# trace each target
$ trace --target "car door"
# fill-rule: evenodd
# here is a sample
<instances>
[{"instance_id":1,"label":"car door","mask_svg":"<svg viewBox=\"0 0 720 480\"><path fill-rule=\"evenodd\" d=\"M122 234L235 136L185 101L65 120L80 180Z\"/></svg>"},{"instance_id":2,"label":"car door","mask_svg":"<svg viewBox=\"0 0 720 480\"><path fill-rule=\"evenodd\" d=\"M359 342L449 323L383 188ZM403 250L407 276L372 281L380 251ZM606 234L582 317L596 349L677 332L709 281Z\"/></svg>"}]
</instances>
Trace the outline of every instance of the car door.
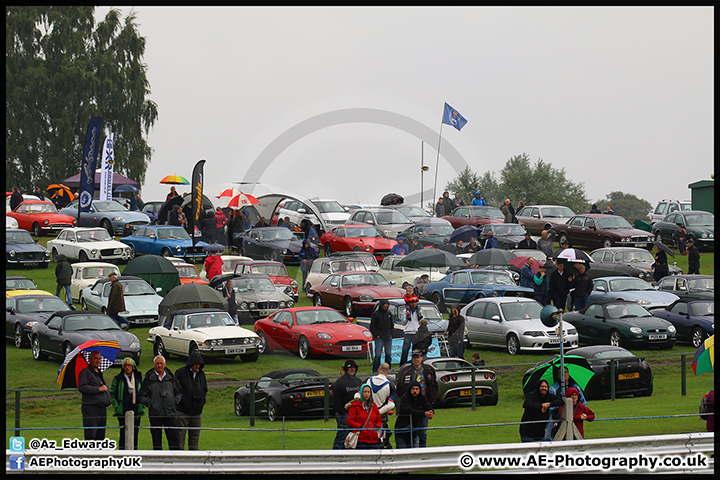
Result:
<instances>
[{"instance_id":1,"label":"car door","mask_svg":"<svg viewBox=\"0 0 720 480\"><path fill-rule=\"evenodd\" d=\"M253 229L249 231L245 238L243 242L244 255L256 259L262 259L264 258L262 249L260 244L261 232Z\"/></svg>"},{"instance_id":2,"label":"car door","mask_svg":"<svg viewBox=\"0 0 720 480\"><path fill-rule=\"evenodd\" d=\"M690 339L691 328L690 330L691 322L687 317L689 311L689 307L687 301L677 301L671 308L668 315L661 318L664 318L672 323L677 328L677 337L685 339Z\"/></svg>"},{"instance_id":3,"label":"car door","mask_svg":"<svg viewBox=\"0 0 720 480\"><path fill-rule=\"evenodd\" d=\"M602 305L592 304L587 309L584 315L579 314L573 318L572 325L575 326L578 332L580 342L593 344L600 343L606 338L609 331L609 327L606 320L602 317L604 316Z\"/></svg>"},{"instance_id":4,"label":"car door","mask_svg":"<svg viewBox=\"0 0 720 480\"><path fill-rule=\"evenodd\" d=\"M541 218L541 210L537 207L533 207L530 209L530 213L527 219L523 220L524 221L526 230L535 234L543 229L541 224L543 221Z\"/></svg>"},{"instance_id":5,"label":"car door","mask_svg":"<svg viewBox=\"0 0 720 480\"><path fill-rule=\"evenodd\" d=\"M83 212L79 213L78 226L85 227L91 227L96 226L97 219L96 218L97 213L95 207L91 204L88 212Z\"/></svg>"},{"instance_id":6,"label":"car door","mask_svg":"<svg viewBox=\"0 0 720 480\"><path fill-rule=\"evenodd\" d=\"M567 224L565 230L571 245L575 246L577 244L583 244L583 239L582 235L583 231L583 225L585 220L585 216L574 216Z\"/></svg>"},{"instance_id":7,"label":"car door","mask_svg":"<svg viewBox=\"0 0 720 480\"><path fill-rule=\"evenodd\" d=\"M471 284L469 276L469 272L465 271L456 272L451 275L450 282L443 290L443 297L446 304L458 303L465 304L469 303L469 302L473 292L470 292Z\"/></svg>"},{"instance_id":8,"label":"car door","mask_svg":"<svg viewBox=\"0 0 720 480\"><path fill-rule=\"evenodd\" d=\"M483 316L487 303L488 302L477 302L466 309L465 317L468 341L472 344L480 344L481 340L482 332L484 328L484 320Z\"/></svg>"},{"instance_id":9,"label":"car door","mask_svg":"<svg viewBox=\"0 0 720 480\"><path fill-rule=\"evenodd\" d=\"M273 316L270 328L268 334L275 343L282 348L290 351L297 350L298 329L294 325L294 321L292 313L285 311L281 311ZM282 321L287 321L289 325L281 325Z\"/></svg>"},{"instance_id":10,"label":"car door","mask_svg":"<svg viewBox=\"0 0 720 480\"><path fill-rule=\"evenodd\" d=\"M340 227L333 230L330 239L330 244L333 251L345 251L352 250L351 246L350 246L346 237L347 232L345 228Z\"/></svg>"},{"instance_id":11,"label":"car door","mask_svg":"<svg viewBox=\"0 0 720 480\"><path fill-rule=\"evenodd\" d=\"M146 254L149 252L147 242L148 238L146 238L148 228L141 227L136 229L134 233L126 239L133 247L137 255L138 254Z\"/></svg>"},{"instance_id":12,"label":"car door","mask_svg":"<svg viewBox=\"0 0 720 480\"><path fill-rule=\"evenodd\" d=\"M323 305L339 308L342 304L338 302L338 293L337 291L340 286L341 275L333 274L327 277L316 289L321 297Z\"/></svg>"},{"instance_id":13,"label":"car door","mask_svg":"<svg viewBox=\"0 0 720 480\"><path fill-rule=\"evenodd\" d=\"M87 310L94 311L100 311L102 307L102 291L104 286L109 286L112 282L106 282L102 283L97 283L90 289L89 294L84 297L86 305Z\"/></svg>"},{"instance_id":14,"label":"car door","mask_svg":"<svg viewBox=\"0 0 720 480\"><path fill-rule=\"evenodd\" d=\"M265 414L267 411L267 400L270 394L269 390L273 381L267 377L263 377L256 383L255 392L255 412L258 414ZM248 403L250 400L248 394Z\"/></svg>"},{"instance_id":15,"label":"car door","mask_svg":"<svg viewBox=\"0 0 720 480\"><path fill-rule=\"evenodd\" d=\"M163 342L167 351L171 353L187 355L189 351L189 347L187 335L184 335L185 327L186 315L175 315L173 318L173 324L167 329L167 333L162 338Z\"/></svg>"},{"instance_id":16,"label":"car door","mask_svg":"<svg viewBox=\"0 0 720 480\"><path fill-rule=\"evenodd\" d=\"M40 343L40 348L43 350L57 353L61 351L62 347L62 343L63 335L62 337L63 317L58 316L54 316L45 326L42 332L38 335Z\"/></svg>"},{"instance_id":17,"label":"car door","mask_svg":"<svg viewBox=\"0 0 720 480\"><path fill-rule=\"evenodd\" d=\"M482 316L481 342L488 345L504 347L506 344L506 337L508 330L508 326L500 311L499 305L493 302L488 302Z\"/></svg>"},{"instance_id":18,"label":"car door","mask_svg":"<svg viewBox=\"0 0 720 480\"><path fill-rule=\"evenodd\" d=\"M678 224L684 224L683 220L682 215L676 214L673 214L666 216L664 220L660 223L659 230L661 234L661 238L665 243L674 244L673 235L678 229Z\"/></svg>"},{"instance_id":19,"label":"car door","mask_svg":"<svg viewBox=\"0 0 720 480\"><path fill-rule=\"evenodd\" d=\"M589 302L596 302L606 300L610 300L611 296L609 290L609 285L607 281L601 278L593 280L593 285L592 290L589 297Z\"/></svg>"}]
</instances>

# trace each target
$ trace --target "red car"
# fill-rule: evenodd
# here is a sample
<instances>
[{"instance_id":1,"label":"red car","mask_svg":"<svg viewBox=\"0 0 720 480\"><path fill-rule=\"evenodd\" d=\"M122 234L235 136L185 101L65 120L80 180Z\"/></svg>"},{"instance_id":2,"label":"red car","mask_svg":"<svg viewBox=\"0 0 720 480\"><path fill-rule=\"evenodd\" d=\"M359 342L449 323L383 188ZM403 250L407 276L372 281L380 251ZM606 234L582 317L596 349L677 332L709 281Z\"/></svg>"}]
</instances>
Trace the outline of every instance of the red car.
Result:
<instances>
[{"instance_id":1,"label":"red car","mask_svg":"<svg viewBox=\"0 0 720 480\"><path fill-rule=\"evenodd\" d=\"M481 226L492 223L504 223L504 216L499 208L487 206L462 206L454 209L450 215L440 217L449 221L455 229L465 225Z\"/></svg>"},{"instance_id":2,"label":"red car","mask_svg":"<svg viewBox=\"0 0 720 480\"><path fill-rule=\"evenodd\" d=\"M392 248L398 242L382 236L373 225L343 225L334 228L329 232L325 233L320 240L322 245L324 246L325 256L329 256L333 252L356 251L361 251L370 252L374 254L378 262L382 262L383 258L389 255Z\"/></svg>"},{"instance_id":3,"label":"red car","mask_svg":"<svg viewBox=\"0 0 720 480\"><path fill-rule=\"evenodd\" d=\"M363 272L340 272L329 275L322 283L316 284L308 290L308 296L312 298L314 306L320 306L324 305L342 309L346 316L364 314L369 317L377 302L382 299L402 298L405 294L405 289L393 286L379 273L367 271Z\"/></svg>"},{"instance_id":4,"label":"red car","mask_svg":"<svg viewBox=\"0 0 720 480\"><path fill-rule=\"evenodd\" d=\"M257 260L255 261L246 261L236 264L234 273L260 273L268 275L278 290L293 298L296 304L299 298L298 291L298 285L297 281L291 278L285 265L280 262ZM286 292L289 287L292 292Z\"/></svg>"},{"instance_id":5,"label":"red car","mask_svg":"<svg viewBox=\"0 0 720 480\"><path fill-rule=\"evenodd\" d=\"M600 214L580 214L572 217L564 224L551 224L551 230L557 237L559 244L567 242L572 246L582 246L594 248L607 248L615 246L645 248L651 251L656 237L652 233L634 228L625 218L616 215Z\"/></svg>"},{"instance_id":6,"label":"red car","mask_svg":"<svg viewBox=\"0 0 720 480\"><path fill-rule=\"evenodd\" d=\"M49 201L38 201L23 201L14 210L6 215L16 219L20 228L31 232L36 236L40 236L46 233L53 232L58 232L65 228L76 226L77 221L74 217L58 213L57 209L53 203Z\"/></svg>"},{"instance_id":7,"label":"red car","mask_svg":"<svg viewBox=\"0 0 720 480\"><path fill-rule=\"evenodd\" d=\"M195 283L208 285L208 282L200 279L198 271L196 266L191 264L183 263L179 263L175 265L179 273L180 280L181 284Z\"/></svg>"},{"instance_id":8,"label":"red car","mask_svg":"<svg viewBox=\"0 0 720 480\"><path fill-rule=\"evenodd\" d=\"M260 340L259 348L261 353L277 350L296 351L301 359L306 359L315 354L366 357L368 349L368 343L374 339L367 328L353 323L347 318L335 310L325 307L296 307L276 311L270 316L256 321L254 329Z\"/></svg>"}]
</instances>

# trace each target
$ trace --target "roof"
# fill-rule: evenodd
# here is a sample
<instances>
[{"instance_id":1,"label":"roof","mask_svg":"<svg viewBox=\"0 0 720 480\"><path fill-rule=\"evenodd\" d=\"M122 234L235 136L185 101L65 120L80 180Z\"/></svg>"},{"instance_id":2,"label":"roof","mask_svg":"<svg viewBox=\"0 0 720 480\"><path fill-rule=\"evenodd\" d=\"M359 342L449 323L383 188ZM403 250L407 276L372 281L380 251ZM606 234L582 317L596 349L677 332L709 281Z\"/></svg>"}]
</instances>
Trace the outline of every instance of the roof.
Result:
<instances>
[{"instance_id":1,"label":"roof","mask_svg":"<svg viewBox=\"0 0 720 480\"><path fill-rule=\"evenodd\" d=\"M21 279L32 280L26 277L20 276L6 276L6 280L14 279L13 280Z\"/></svg>"},{"instance_id":2,"label":"roof","mask_svg":"<svg viewBox=\"0 0 720 480\"><path fill-rule=\"evenodd\" d=\"M185 314L204 313L209 313L213 312L218 313L227 313L226 311L218 308L195 308L191 309L187 309L175 310L169 313L169 317L171 317L180 314L187 315Z\"/></svg>"},{"instance_id":3,"label":"roof","mask_svg":"<svg viewBox=\"0 0 720 480\"><path fill-rule=\"evenodd\" d=\"M312 369L306 368L292 368L290 369L284 369L276 370L269 372L263 376L277 379L278 378L283 378L289 374L294 373L307 373L316 376L321 377L322 375L318 372Z\"/></svg>"},{"instance_id":4,"label":"roof","mask_svg":"<svg viewBox=\"0 0 720 480\"><path fill-rule=\"evenodd\" d=\"M135 280L145 281L145 280L139 277L126 275L122 275L117 277L118 280L122 282L122 281ZM98 279L96 283L105 283L110 281L110 279L108 278L100 278L102 279Z\"/></svg>"},{"instance_id":5,"label":"roof","mask_svg":"<svg viewBox=\"0 0 720 480\"><path fill-rule=\"evenodd\" d=\"M107 316L106 314L98 311L78 310L70 310L66 311L62 311L54 312L53 315L62 317L79 314L85 315L102 316Z\"/></svg>"}]
</instances>

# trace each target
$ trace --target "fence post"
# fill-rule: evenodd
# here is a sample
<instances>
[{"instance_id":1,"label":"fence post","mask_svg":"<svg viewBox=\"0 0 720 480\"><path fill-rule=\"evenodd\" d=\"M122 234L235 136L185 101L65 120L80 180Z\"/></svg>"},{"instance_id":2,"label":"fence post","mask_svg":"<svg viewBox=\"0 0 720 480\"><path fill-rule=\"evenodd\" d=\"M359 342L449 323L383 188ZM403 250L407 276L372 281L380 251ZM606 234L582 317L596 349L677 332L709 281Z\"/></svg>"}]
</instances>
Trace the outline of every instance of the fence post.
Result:
<instances>
[{"instance_id":1,"label":"fence post","mask_svg":"<svg viewBox=\"0 0 720 480\"><path fill-rule=\"evenodd\" d=\"M682 353L681 358L681 395L684 396L686 395L686 355Z\"/></svg>"},{"instance_id":2,"label":"fence post","mask_svg":"<svg viewBox=\"0 0 720 480\"><path fill-rule=\"evenodd\" d=\"M616 366L615 359L612 359L611 362L610 374L611 376L610 382L611 390L611 401L615 401L615 397L616 375Z\"/></svg>"},{"instance_id":3,"label":"fence post","mask_svg":"<svg viewBox=\"0 0 720 480\"><path fill-rule=\"evenodd\" d=\"M15 426L16 430L15 432L15 436L20 436L20 403L21 391L16 389L15 394Z\"/></svg>"},{"instance_id":4,"label":"fence post","mask_svg":"<svg viewBox=\"0 0 720 480\"><path fill-rule=\"evenodd\" d=\"M134 450L134 416L134 411L128 410L125 414L125 429L124 433L125 439L125 450Z\"/></svg>"},{"instance_id":5,"label":"fence post","mask_svg":"<svg viewBox=\"0 0 720 480\"><path fill-rule=\"evenodd\" d=\"M323 398L324 406L324 421L327 422L329 421L329 378L325 376L324 381L324 400Z\"/></svg>"},{"instance_id":6,"label":"fence post","mask_svg":"<svg viewBox=\"0 0 720 480\"><path fill-rule=\"evenodd\" d=\"M250 416L250 426L254 426L255 424L255 382L250 382L250 400L249 404Z\"/></svg>"},{"instance_id":7,"label":"fence post","mask_svg":"<svg viewBox=\"0 0 720 480\"><path fill-rule=\"evenodd\" d=\"M473 367L471 374L471 386L472 410L476 410L476 370L474 366Z\"/></svg>"}]
</instances>

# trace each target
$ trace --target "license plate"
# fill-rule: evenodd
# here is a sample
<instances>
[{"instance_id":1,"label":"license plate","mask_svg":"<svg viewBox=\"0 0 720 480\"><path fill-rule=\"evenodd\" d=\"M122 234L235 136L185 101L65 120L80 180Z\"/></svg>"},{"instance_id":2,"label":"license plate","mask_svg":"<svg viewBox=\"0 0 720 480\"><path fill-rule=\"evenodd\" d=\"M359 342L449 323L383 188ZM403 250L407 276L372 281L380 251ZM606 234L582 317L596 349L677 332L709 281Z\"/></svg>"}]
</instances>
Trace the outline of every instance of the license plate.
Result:
<instances>
[{"instance_id":1,"label":"license plate","mask_svg":"<svg viewBox=\"0 0 720 480\"><path fill-rule=\"evenodd\" d=\"M665 334L659 334L655 335L650 335L648 336L649 340L663 340L667 339L667 335Z\"/></svg>"},{"instance_id":2,"label":"license plate","mask_svg":"<svg viewBox=\"0 0 720 480\"><path fill-rule=\"evenodd\" d=\"M548 341L548 343L553 344L558 344L560 343L560 339L558 338L549 338Z\"/></svg>"},{"instance_id":3,"label":"license plate","mask_svg":"<svg viewBox=\"0 0 720 480\"><path fill-rule=\"evenodd\" d=\"M246 350L245 348L229 348L225 350L226 354L230 355L233 354L244 354Z\"/></svg>"},{"instance_id":4,"label":"license plate","mask_svg":"<svg viewBox=\"0 0 720 480\"><path fill-rule=\"evenodd\" d=\"M157 320L153 318L135 318L137 319L133 319L130 321L136 324L146 324L156 322Z\"/></svg>"},{"instance_id":5,"label":"license plate","mask_svg":"<svg viewBox=\"0 0 720 480\"><path fill-rule=\"evenodd\" d=\"M633 373L629 373L619 374L618 377L619 380L625 380L639 378L640 375L639 372L631 372Z\"/></svg>"},{"instance_id":6,"label":"license plate","mask_svg":"<svg viewBox=\"0 0 720 480\"><path fill-rule=\"evenodd\" d=\"M459 391L459 396L471 396L471 392L472 393L470 389L466 389L468 390L463 390ZM482 389L476 389L476 396L478 396L482 395Z\"/></svg>"},{"instance_id":7,"label":"license plate","mask_svg":"<svg viewBox=\"0 0 720 480\"><path fill-rule=\"evenodd\" d=\"M314 391L309 391L305 393L305 396L308 397L320 397L324 396L324 390L318 390Z\"/></svg>"},{"instance_id":8,"label":"license plate","mask_svg":"<svg viewBox=\"0 0 720 480\"><path fill-rule=\"evenodd\" d=\"M360 351L362 350L362 346L360 345L356 345L354 346L343 346L341 350L344 352L351 352Z\"/></svg>"},{"instance_id":9,"label":"license plate","mask_svg":"<svg viewBox=\"0 0 720 480\"><path fill-rule=\"evenodd\" d=\"M634 246L641 248L647 247L647 243L638 243Z\"/></svg>"}]
</instances>

